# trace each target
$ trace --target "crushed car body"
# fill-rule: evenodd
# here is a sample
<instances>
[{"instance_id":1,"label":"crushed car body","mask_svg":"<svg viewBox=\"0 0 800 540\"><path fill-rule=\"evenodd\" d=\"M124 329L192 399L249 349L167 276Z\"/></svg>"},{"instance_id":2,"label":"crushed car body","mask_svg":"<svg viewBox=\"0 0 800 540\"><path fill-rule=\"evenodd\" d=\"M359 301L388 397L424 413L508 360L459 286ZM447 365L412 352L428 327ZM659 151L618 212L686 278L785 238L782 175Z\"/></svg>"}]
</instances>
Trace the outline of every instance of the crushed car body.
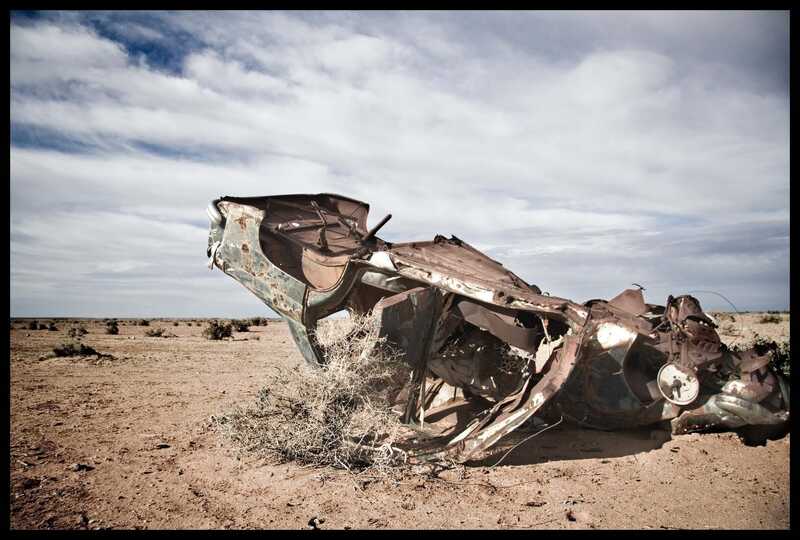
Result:
<instances>
[{"instance_id":1,"label":"crushed car body","mask_svg":"<svg viewBox=\"0 0 800 540\"><path fill-rule=\"evenodd\" d=\"M640 289L627 289L611 300L592 300L582 303L547 295L464 241L437 235L432 241L389 243L376 236L392 215L387 216L371 229L366 228L369 204L338 195L322 194L255 197L223 197L209 203L210 229L207 252L210 268L216 266L246 287L287 322L294 340L306 360L317 367L325 362L324 352L313 336L318 321L343 309L360 314L372 312L380 317L382 335L398 349L413 371L403 420L410 425L423 425L437 391L445 384L461 390L463 397L486 405L464 428L452 435L441 454L458 461L468 461L535 416L553 414L583 426L609 430L631 428L670 421L673 434L740 428L747 426L785 427L789 420L789 389L785 379L771 367L772 350L761 347L735 353L720 342L715 323L691 295L670 296L664 306L647 304Z\"/></svg>"}]
</instances>

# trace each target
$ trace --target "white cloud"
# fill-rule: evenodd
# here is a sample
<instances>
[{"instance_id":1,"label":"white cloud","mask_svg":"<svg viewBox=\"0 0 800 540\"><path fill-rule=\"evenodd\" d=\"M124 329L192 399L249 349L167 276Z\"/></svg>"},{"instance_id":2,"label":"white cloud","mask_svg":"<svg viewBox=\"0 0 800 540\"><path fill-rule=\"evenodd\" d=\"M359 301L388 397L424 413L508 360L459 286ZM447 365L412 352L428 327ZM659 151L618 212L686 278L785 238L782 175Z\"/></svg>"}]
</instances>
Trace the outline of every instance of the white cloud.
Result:
<instances>
[{"instance_id":1,"label":"white cloud","mask_svg":"<svg viewBox=\"0 0 800 540\"><path fill-rule=\"evenodd\" d=\"M391 14L384 20L363 14L339 14L318 18L276 13L199 13L161 14L158 29L139 25L131 41L151 39L169 48L169 27L191 34L208 46L189 52L178 75L159 70L153 59L141 64L121 46L73 20L11 26L12 140L34 128L40 141L11 149L12 231L36 238L16 253L31 252L11 265L17 310L27 305L43 275L33 256L62 260L65 251L29 223L35 215L40 226L83 237L86 211L125 216L125 220L103 219L129 234L113 235L122 252L93 251L82 257L86 268L116 276L181 275L190 259L171 256L180 242L201 254L205 241L196 229L157 252L171 254L161 260L152 252L135 259L123 253L137 250L150 225L159 235L199 221L207 201L221 194L258 195L293 192L338 192L372 203L372 223L390 211L395 216L384 235L394 241L431 237L436 232L451 233L504 254L507 266L562 296L585 294L563 271L538 261L555 260L568 266L591 254L616 258L616 266L593 273L597 284L644 264L635 252L644 232L657 231L677 251L674 223L698 223L715 227L719 235L743 234L734 224L776 219L788 227L788 96L745 85L719 86L716 65L742 79L741 67L723 54L698 53L717 18L683 15L668 24L630 13L630 20L646 29L615 41L595 36L597 43L556 57L535 31L528 45L492 28L494 15L475 27L473 15ZM534 16L574 33L575 44L584 38L575 25L595 30L608 22L605 15L552 14ZM95 147L91 153L70 153L46 148L54 133ZM746 16L735 18L751 49L765 43ZM769 262L788 273L788 243ZM773 303L789 285L762 285ZM649 273L654 281L670 282L667 268ZM716 259L720 276L730 274L730 260ZM758 271L753 269L739 279L758 284ZM517 238L517 230L528 230L531 237ZM52 282L63 280L53 267ZM177 309L174 299L162 309ZM755 246L742 246L743 257ZM77 273L88 284L92 275Z\"/></svg>"}]
</instances>

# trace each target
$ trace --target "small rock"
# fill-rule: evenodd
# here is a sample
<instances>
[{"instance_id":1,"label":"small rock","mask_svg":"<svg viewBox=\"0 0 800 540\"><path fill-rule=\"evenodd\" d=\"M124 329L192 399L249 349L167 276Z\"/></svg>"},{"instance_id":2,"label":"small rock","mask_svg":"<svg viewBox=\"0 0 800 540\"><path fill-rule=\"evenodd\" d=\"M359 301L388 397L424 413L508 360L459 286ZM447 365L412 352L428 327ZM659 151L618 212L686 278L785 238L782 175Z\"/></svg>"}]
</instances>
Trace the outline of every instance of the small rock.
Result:
<instances>
[{"instance_id":1,"label":"small rock","mask_svg":"<svg viewBox=\"0 0 800 540\"><path fill-rule=\"evenodd\" d=\"M325 518L321 517L317 517L315 516L310 519L308 523L308 528L314 530L319 529L319 526L325 522Z\"/></svg>"},{"instance_id":2,"label":"small rock","mask_svg":"<svg viewBox=\"0 0 800 540\"><path fill-rule=\"evenodd\" d=\"M156 449L163 449L170 448L170 445L166 443L159 443L156 445Z\"/></svg>"},{"instance_id":3,"label":"small rock","mask_svg":"<svg viewBox=\"0 0 800 540\"><path fill-rule=\"evenodd\" d=\"M89 471L94 469L95 467L92 466L87 464L81 463L74 463L68 468L71 470L76 472L83 471Z\"/></svg>"},{"instance_id":4,"label":"small rock","mask_svg":"<svg viewBox=\"0 0 800 540\"><path fill-rule=\"evenodd\" d=\"M22 480L21 485L23 489L29 489L37 487L41 484L40 480L32 478L26 478Z\"/></svg>"},{"instance_id":5,"label":"small rock","mask_svg":"<svg viewBox=\"0 0 800 540\"><path fill-rule=\"evenodd\" d=\"M88 524L88 519L85 513L81 512L77 518L77 524L80 526L84 526Z\"/></svg>"},{"instance_id":6,"label":"small rock","mask_svg":"<svg viewBox=\"0 0 800 540\"><path fill-rule=\"evenodd\" d=\"M573 522L577 521L577 520L572 510L570 509L568 509L565 514L567 520Z\"/></svg>"},{"instance_id":7,"label":"small rock","mask_svg":"<svg viewBox=\"0 0 800 540\"><path fill-rule=\"evenodd\" d=\"M525 503L525 506L532 507L539 507L543 506L548 503L545 502L547 501L529 501Z\"/></svg>"}]
</instances>

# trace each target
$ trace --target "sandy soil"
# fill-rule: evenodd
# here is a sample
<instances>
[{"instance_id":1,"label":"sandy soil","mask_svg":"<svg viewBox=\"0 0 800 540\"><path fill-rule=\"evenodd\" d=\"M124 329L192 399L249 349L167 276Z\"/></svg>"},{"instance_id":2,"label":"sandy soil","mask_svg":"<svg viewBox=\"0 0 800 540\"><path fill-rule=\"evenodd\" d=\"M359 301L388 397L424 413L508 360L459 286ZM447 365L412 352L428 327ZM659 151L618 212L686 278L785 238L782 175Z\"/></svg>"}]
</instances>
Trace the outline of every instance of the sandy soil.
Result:
<instances>
[{"instance_id":1,"label":"sandy soil","mask_svg":"<svg viewBox=\"0 0 800 540\"><path fill-rule=\"evenodd\" d=\"M216 431L210 418L254 399L258 390L275 378L275 366L291 367L302 361L284 324L276 323L236 335L235 341L212 342L201 338L201 327L153 323L179 335L173 339L144 337L145 327L122 324L119 336L105 335L101 321L84 322L90 333L82 340L114 360L40 358L65 340L69 325L58 321L59 331L13 329L11 333L11 527L17 529L74 528L307 528L315 517L318 528L787 528L789 524L789 436L757 447L746 446L733 434L687 435L666 440L656 431L609 433L558 427L520 446L497 467L489 468L501 454L434 477L410 473L395 479L354 478L346 472L270 464L240 453ZM788 336L788 314L782 324L745 323L762 335Z\"/></svg>"}]
</instances>

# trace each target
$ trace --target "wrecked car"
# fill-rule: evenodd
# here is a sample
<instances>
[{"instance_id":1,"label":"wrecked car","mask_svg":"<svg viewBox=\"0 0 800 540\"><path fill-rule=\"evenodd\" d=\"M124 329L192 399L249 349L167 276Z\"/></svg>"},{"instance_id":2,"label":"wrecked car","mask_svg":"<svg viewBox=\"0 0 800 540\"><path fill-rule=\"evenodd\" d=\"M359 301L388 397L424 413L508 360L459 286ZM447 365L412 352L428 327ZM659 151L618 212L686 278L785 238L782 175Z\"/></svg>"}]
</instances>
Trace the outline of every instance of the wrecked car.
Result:
<instances>
[{"instance_id":1,"label":"wrecked car","mask_svg":"<svg viewBox=\"0 0 800 540\"><path fill-rule=\"evenodd\" d=\"M252 197L222 197L211 202L207 209L211 221L207 252L210 268L217 267L243 285L285 320L303 357L315 367L325 363L325 354L313 335L318 321L341 310L362 314L373 311L381 320L381 333L402 352L402 358L413 368L403 420L410 425L423 425L435 394L444 384L461 390L463 398L485 404L464 428L450 437L442 452L453 460L467 461L537 415L556 414L579 425L608 431L669 422L673 433L734 429L750 426L782 427L789 422L789 389L786 380L771 367L772 350L763 347L735 353L720 342L715 323L691 295L669 296L664 306L645 303L641 289L626 289L609 301L597 299L582 303L548 295L457 237L435 236L432 241L389 243L376 235L392 215L367 228L369 204L334 194Z\"/></svg>"}]
</instances>

